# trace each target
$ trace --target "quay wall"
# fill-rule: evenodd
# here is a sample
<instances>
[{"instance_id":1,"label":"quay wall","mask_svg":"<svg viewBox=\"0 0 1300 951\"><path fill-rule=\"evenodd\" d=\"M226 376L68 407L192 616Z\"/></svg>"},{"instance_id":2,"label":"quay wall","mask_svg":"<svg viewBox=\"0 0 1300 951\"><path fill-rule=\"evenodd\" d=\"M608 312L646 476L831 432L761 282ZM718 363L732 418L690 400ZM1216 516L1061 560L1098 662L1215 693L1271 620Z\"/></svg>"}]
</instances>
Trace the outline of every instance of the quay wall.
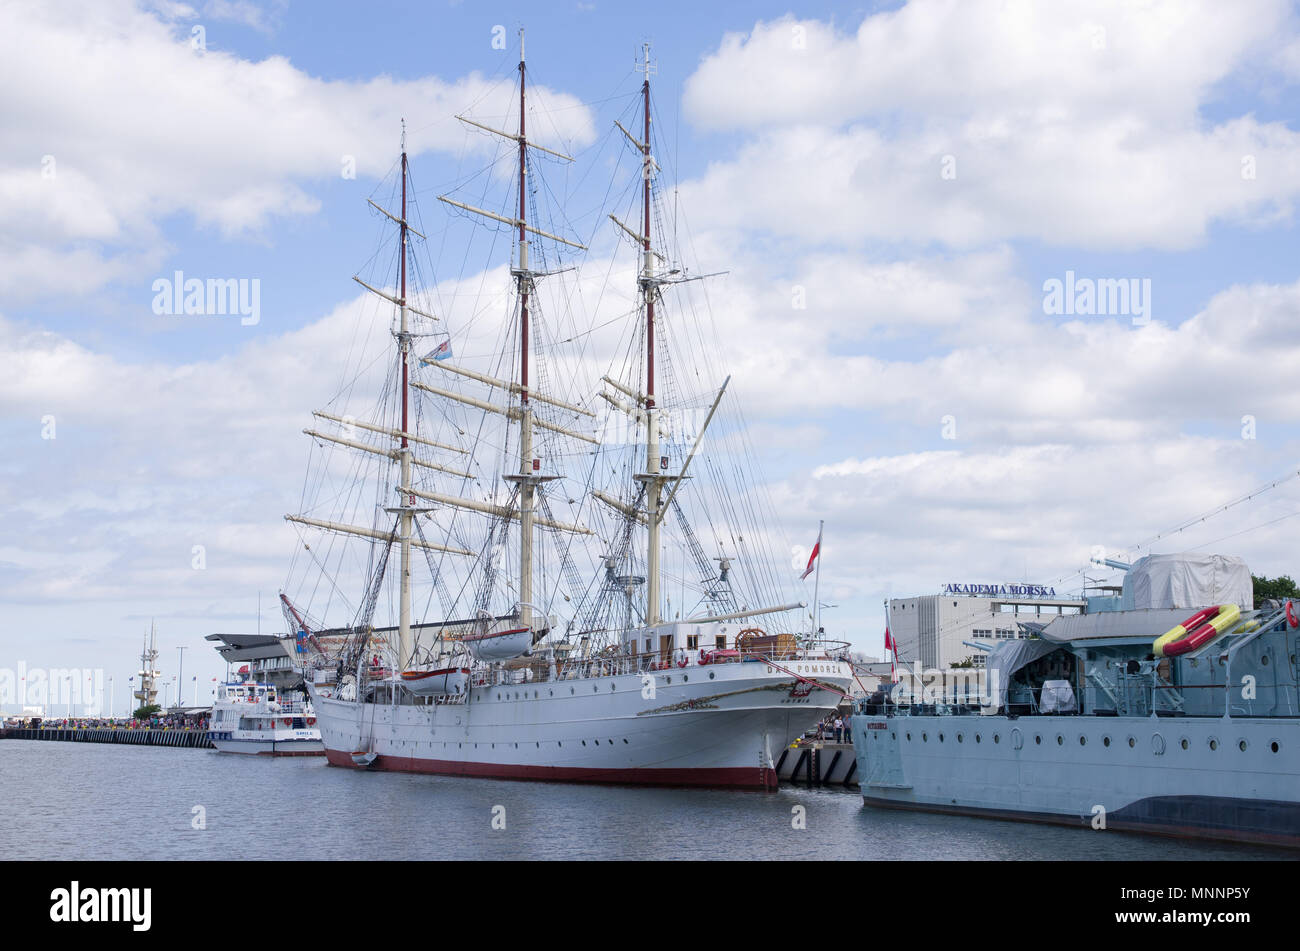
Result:
<instances>
[{"instance_id":1,"label":"quay wall","mask_svg":"<svg viewBox=\"0 0 1300 951\"><path fill-rule=\"evenodd\" d=\"M162 746L184 748L214 748L205 730L150 729L146 728L49 728L11 727L0 730L0 739L13 739Z\"/></svg>"}]
</instances>

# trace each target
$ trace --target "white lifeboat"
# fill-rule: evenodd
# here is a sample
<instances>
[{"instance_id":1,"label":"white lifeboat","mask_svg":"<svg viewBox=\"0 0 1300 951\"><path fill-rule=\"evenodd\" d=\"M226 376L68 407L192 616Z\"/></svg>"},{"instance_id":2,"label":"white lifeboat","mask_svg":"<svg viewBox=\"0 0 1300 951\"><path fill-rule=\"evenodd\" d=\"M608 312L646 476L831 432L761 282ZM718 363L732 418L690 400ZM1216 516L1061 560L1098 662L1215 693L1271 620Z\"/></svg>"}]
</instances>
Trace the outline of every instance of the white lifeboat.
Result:
<instances>
[{"instance_id":1,"label":"white lifeboat","mask_svg":"<svg viewBox=\"0 0 1300 951\"><path fill-rule=\"evenodd\" d=\"M468 686L470 672L469 668L442 668L435 670L422 670L416 669L403 671L400 676L403 683L410 692L418 696L459 696L465 693Z\"/></svg>"},{"instance_id":2,"label":"white lifeboat","mask_svg":"<svg viewBox=\"0 0 1300 951\"><path fill-rule=\"evenodd\" d=\"M520 656L528 652L532 645L533 635L530 628L519 628L481 634L466 635L461 639L463 644L476 660L500 660Z\"/></svg>"}]
</instances>

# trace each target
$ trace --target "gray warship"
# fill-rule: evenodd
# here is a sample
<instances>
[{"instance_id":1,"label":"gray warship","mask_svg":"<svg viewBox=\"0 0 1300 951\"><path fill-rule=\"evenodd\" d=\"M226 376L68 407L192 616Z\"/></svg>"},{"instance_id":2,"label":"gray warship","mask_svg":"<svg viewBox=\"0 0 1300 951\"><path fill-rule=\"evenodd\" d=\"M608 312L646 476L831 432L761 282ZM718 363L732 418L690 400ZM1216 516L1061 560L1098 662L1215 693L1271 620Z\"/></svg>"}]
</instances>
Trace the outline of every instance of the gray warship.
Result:
<instances>
[{"instance_id":1,"label":"gray warship","mask_svg":"<svg viewBox=\"0 0 1300 951\"><path fill-rule=\"evenodd\" d=\"M1152 555L1130 566L1121 597L1045 624L1023 623L1020 638L1004 641L986 655L979 691L951 697L910 696L903 684L878 691L855 705L852 729L863 801L873 807L922 810L1175 836L1300 847L1300 702L1297 673L1300 608L1290 601L1254 603L1251 575L1239 558L1200 555Z\"/></svg>"}]
</instances>

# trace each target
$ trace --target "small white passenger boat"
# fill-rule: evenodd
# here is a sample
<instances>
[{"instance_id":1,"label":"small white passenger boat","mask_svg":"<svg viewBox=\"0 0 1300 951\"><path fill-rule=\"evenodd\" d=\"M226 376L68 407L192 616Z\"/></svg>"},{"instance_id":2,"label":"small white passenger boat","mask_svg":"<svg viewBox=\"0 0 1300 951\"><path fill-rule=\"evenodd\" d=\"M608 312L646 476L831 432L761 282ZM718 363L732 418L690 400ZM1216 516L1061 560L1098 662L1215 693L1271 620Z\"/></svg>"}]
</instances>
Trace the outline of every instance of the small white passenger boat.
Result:
<instances>
[{"instance_id":1,"label":"small white passenger boat","mask_svg":"<svg viewBox=\"0 0 1300 951\"><path fill-rule=\"evenodd\" d=\"M314 710L310 701L299 702L281 698L273 684L250 680L220 683L217 688L209 730L209 737L214 747L221 752L282 756L301 755L323 755L324 749Z\"/></svg>"}]
</instances>

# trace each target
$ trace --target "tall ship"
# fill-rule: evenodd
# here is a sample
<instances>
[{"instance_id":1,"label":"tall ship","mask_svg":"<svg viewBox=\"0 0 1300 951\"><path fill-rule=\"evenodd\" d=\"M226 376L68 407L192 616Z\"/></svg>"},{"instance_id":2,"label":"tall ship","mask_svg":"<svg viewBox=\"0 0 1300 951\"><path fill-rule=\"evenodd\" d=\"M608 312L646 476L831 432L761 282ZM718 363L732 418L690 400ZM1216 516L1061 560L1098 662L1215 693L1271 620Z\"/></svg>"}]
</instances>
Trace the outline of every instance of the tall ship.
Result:
<instances>
[{"instance_id":1,"label":"tall ship","mask_svg":"<svg viewBox=\"0 0 1300 951\"><path fill-rule=\"evenodd\" d=\"M1297 608L1292 601L1254 603L1251 574L1240 559L1199 555L1149 555L1129 567L1115 608L1022 624L1022 636L1002 642L986 656L983 688L942 697L911 696L899 685L860 701L851 720L863 798L869 806L961 814L1250 843L1300 846L1300 706L1296 659L1300 651Z\"/></svg>"},{"instance_id":2,"label":"tall ship","mask_svg":"<svg viewBox=\"0 0 1300 951\"><path fill-rule=\"evenodd\" d=\"M462 260L486 245L489 264L470 279L416 286L423 268L411 245L429 246L415 206L404 137L386 204L370 200L395 252L387 270L358 281L389 324L394 345L381 382L366 386L374 354L359 351L335 403L319 412L302 511L286 517L300 530L301 546L290 569L295 637L345 629L349 636L316 667L308 684L328 761L343 767L517 779L775 788L775 761L790 742L837 707L854 680L845 645L814 635L806 603L791 596L794 573L774 561L773 505L752 472L753 449L742 414L724 399L729 378L713 365L721 344L707 318L707 294L688 296L708 275L691 275L669 247L679 219L665 220L653 137L649 47L638 67L646 77L604 142L635 163L635 174L615 168L607 193L629 207L593 220L591 231L635 252L635 264L583 267L585 248L562 210L544 221L540 214L563 188L546 180L550 168L571 166L574 159L527 137L547 114L530 110L521 31L514 132L468 116L456 118L499 152L486 174L468 176L439 198L448 214L440 259ZM395 637L379 636L373 619L381 604L397 619ZM508 274L495 241L504 233L512 244ZM462 247L452 236L458 228L474 229Z\"/></svg>"}]
</instances>

